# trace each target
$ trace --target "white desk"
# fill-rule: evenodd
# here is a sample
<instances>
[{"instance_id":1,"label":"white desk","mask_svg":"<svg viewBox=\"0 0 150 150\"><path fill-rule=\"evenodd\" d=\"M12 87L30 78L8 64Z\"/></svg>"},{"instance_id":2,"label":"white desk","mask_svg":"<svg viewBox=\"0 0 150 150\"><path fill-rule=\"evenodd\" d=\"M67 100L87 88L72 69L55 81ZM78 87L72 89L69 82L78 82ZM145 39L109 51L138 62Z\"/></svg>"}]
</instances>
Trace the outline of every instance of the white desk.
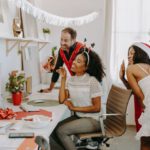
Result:
<instances>
[{"instance_id":1,"label":"white desk","mask_svg":"<svg viewBox=\"0 0 150 150\"><path fill-rule=\"evenodd\" d=\"M60 121L64 119L70 115L70 111L68 109L65 105L61 104L62 105L47 107L38 107L36 108L41 108L45 110L53 112L52 113L52 120L49 125L44 128L36 129L32 129L28 127L24 126L23 127L22 129L15 131L12 132L22 132L20 131L27 132L34 132L36 136L37 135L41 135L45 137L48 141L49 134L50 135L58 123ZM24 139L9 139L8 136L9 133L13 131L9 131L4 135L0 135L0 150L16 150L19 145L21 144ZM39 93L31 94L30 97L32 99L42 98L43 99L54 99L54 100L58 99L58 90L53 90L52 93ZM20 111L20 108L18 106L14 106L10 103L7 103L6 101L5 106L6 107L12 108L15 111ZM40 89L41 86L40 86L36 88L36 90Z\"/></svg>"}]
</instances>

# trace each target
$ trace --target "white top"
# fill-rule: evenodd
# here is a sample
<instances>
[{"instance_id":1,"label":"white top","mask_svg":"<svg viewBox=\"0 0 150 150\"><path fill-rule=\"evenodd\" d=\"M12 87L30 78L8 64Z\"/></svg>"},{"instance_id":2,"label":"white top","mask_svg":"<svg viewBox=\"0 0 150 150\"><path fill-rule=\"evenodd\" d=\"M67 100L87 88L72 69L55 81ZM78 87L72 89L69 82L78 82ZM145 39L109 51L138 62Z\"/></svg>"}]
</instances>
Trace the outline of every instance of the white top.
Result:
<instances>
[{"instance_id":1,"label":"white top","mask_svg":"<svg viewBox=\"0 0 150 150\"><path fill-rule=\"evenodd\" d=\"M143 102L145 106L145 110L144 111L141 115L138 121L139 121L139 122L142 126L138 132L136 136L137 139L140 139L140 137L145 136L150 136L150 74L143 68L141 67L143 66L138 65L141 69L142 70L146 73L147 76L142 79L138 82L138 84L140 87L144 95L144 100Z\"/></svg>"},{"instance_id":2,"label":"white top","mask_svg":"<svg viewBox=\"0 0 150 150\"><path fill-rule=\"evenodd\" d=\"M70 98L74 106L82 107L91 106L92 104L92 98L100 96L102 96L102 88L100 84L96 78L89 75L89 74L86 73L82 76L73 76L68 80L67 85L68 91L69 89ZM76 114L80 117L91 117L98 120L98 117L99 113L86 113L76 112Z\"/></svg>"}]
</instances>

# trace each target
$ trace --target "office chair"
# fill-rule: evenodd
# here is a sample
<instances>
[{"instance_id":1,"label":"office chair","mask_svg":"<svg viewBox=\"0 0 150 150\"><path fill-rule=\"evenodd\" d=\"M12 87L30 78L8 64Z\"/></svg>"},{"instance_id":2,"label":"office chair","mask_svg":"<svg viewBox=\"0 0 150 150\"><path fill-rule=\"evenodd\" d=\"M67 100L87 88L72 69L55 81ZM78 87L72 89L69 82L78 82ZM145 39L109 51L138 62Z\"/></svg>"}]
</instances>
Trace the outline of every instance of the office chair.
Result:
<instances>
[{"instance_id":1,"label":"office chair","mask_svg":"<svg viewBox=\"0 0 150 150\"><path fill-rule=\"evenodd\" d=\"M131 90L127 90L113 85L112 86L108 95L106 106L106 114L103 114L99 116L101 131L96 133L90 133L84 134L86 133L76 135L81 141L86 139L90 139L94 138L97 139L98 143L96 146L96 149L101 149L102 147L102 145L106 145L107 147L111 146L106 142L111 138L120 136L124 134L126 130L126 113L127 107L131 94ZM85 146L85 148L88 148L89 144L88 146ZM81 146L77 147L80 148L80 147ZM91 148L92 150L92 145ZM94 147L93 149L95 149Z\"/></svg>"}]
</instances>

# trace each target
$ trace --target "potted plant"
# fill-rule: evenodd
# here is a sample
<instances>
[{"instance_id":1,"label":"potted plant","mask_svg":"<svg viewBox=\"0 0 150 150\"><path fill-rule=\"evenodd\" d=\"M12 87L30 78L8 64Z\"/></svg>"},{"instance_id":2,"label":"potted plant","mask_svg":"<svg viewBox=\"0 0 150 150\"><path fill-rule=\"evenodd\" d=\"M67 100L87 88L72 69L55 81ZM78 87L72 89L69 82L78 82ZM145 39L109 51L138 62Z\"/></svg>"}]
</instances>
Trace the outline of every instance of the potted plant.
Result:
<instances>
[{"instance_id":1,"label":"potted plant","mask_svg":"<svg viewBox=\"0 0 150 150\"><path fill-rule=\"evenodd\" d=\"M49 40L50 30L49 28L43 28L43 33L46 40Z\"/></svg>"},{"instance_id":2,"label":"potted plant","mask_svg":"<svg viewBox=\"0 0 150 150\"><path fill-rule=\"evenodd\" d=\"M22 91L24 88L25 79L24 74L18 74L18 71L12 71L9 75L9 82L6 83L6 91L10 91L8 92L12 93L12 98L14 106L15 105L20 105L22 100Z\"/></svg>"}]
</instances>

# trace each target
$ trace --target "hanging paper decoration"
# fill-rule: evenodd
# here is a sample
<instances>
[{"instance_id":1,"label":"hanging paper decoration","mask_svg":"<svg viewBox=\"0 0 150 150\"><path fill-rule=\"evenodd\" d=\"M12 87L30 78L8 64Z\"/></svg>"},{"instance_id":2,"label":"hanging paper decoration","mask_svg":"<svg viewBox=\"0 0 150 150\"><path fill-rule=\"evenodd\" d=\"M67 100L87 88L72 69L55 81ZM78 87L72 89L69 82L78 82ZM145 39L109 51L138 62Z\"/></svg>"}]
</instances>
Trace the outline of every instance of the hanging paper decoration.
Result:
<instances>
[{"instance_id":1,"label":"hanging paper decoration","mask_svg":"<svg viewBox=\"0 0 150 150\"><path fill-rule=\"evenodd\" d=\"M27 13L31 15L39 20L40 20L48 24L50 24L60 26L67 26L71 25L70 26L74 25L76 26L80 26L84 24L86 24L90 22L91 22L96 19L99 13L98 12L94 12L89 14L85 16L78 17L72 18L62 17L49 13L38 8L34 6L26 0L10 0L8 1L14 4L18 7L20 8Z\"/></svg>"}]
</instances>

